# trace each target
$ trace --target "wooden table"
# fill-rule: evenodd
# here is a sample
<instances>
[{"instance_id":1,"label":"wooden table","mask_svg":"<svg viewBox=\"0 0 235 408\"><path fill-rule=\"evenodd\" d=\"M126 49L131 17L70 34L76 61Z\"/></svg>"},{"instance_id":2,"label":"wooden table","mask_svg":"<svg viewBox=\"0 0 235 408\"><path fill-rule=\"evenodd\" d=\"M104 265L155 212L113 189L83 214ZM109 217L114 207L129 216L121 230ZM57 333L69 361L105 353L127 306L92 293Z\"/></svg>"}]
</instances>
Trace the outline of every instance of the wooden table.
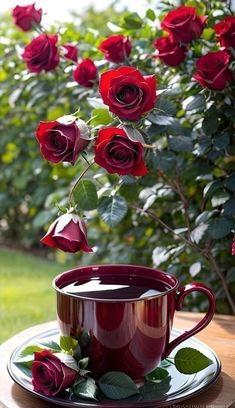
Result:
<instances>
[{"instance_id":1,"label":"wooden table","mask_svg":"<svg viewBox=\"0 0 235 408\"><path fill-rule=\"evenodd\" d=\"M235 317L229 316L221 316L217 315L206 329L205 329L195 337L202 340L216 352L221 360L222 364L222 373L215 383L198 396L172 406L175 408L220 408L235 407ZM43 330L56 327L56 322L50 322L44 324L35 326L24 331L3 343L0 348L0 407L5 408L52 408L55 406L35 397L23 389L13 382L8 374L6 364L13 349L20 343L35 334L39 333ZM174 327L181 329L189 329L200 319L202 315L197 313L178 312L175 317Z\"/></svg>"}]
</instances>

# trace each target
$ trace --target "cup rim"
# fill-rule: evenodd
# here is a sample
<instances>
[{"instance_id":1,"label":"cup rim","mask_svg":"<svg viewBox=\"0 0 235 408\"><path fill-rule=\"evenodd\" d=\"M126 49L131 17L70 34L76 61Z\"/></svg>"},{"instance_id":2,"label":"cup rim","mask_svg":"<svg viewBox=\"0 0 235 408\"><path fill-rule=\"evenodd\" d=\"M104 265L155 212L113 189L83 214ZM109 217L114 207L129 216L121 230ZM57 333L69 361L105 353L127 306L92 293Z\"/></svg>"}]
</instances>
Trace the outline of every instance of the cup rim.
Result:
<instances>
[{"instance_id":1,"label":"cup rim","mask_svg":"<svg viewBox=\"0 0 235 408\"><path fill-rule=\"evenodd\" d=\"M177 290L179 283L176 277L168 273L158 269L144 266L143 265L125 264L118 264L98 264L86 266L77 267L63 272L57 275L52 281L52 285L56 292L68 297L83 301L89 301L107 303L127 303L144 301L149 300L156 298L159 298ZM105 298L105 299L93 297L83 296L76 295L72 293L68 293L62 290L57 284L58 280L67 274L72 273L78 270L87 270L91 271L93 267L94 269L101 268L105 269L111 267L127 267L134 270L137 269L137 270L141 269L146 270L157 272L161 276L168 279L169 282L171 280L174 285L168 289L158 294L152 295L142 298L127 298L113 299ZM143 274L139 274L139 276L145 277L147 276ZM156 281L161 279L155 279ZM134 275L134 271L132 274Z\"/></svg>"}]
</instances>

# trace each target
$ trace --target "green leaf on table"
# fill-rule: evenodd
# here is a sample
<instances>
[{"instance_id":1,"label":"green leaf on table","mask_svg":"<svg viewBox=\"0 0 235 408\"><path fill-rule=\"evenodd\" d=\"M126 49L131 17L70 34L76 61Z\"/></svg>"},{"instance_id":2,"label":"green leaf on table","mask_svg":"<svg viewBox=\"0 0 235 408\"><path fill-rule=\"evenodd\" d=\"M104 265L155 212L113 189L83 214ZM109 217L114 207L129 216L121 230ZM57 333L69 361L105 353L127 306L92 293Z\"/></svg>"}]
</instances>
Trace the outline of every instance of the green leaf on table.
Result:
<instances>
[{"instance_id":1,"label":"green leaf on table","mask_svg":"<svg viewBox=\"0 0 235 408\"><path fill-rule=\"evenodd\" d=\"M146 379L150 381L160 381L165 379L170 376L169 375L168 371L166 369L159 367L158 366L155 370L145 376Z\"/></svg>"},{"instance_id":2,"label":"green leaf on table","mask_svg":"<svg viewBox=\"0 0 235 408\"><path fill-rule=\"evenodd\" d=\"M212 362L207 356L206 356L196 349L187 347L188 348L183 348L179 350L176 354L174 358L176 369L180 372L184 374L193 374L198 372L204 369L213 363Z\"/></svg>"},{"instance_id":3,"label":"green leaf on table","mask_svg":"<svg viewBox=\"0 0 235 408\"><path fill-rule=\"evenodd\" d=\"M189 137L185 136L174 136L169 139L169 146L171 149L172 150L176 152L191 152L193 149L193 143L191 139Z\"/></svg>"},{"instance_id":4,"label":"green leaf on table","mask_svg":"<svg viewBox=\"0 0 235 408\"><path fill-rule=\"evenodd\" d=\"M80 180L80 181L76 187L73 192L73 200L77 207L83 210L88 211L97 208L98 200L97 192L95 184L90 180L84 179L82 180Z\"/></svg>"},{"instance_id":5,"label":"green leaf on table","mask_svg":"<svg viewBox=\"0 0 235 408\"><path fill-rule=\"evenodd\" d=\"M78 341L69 336L60 336L60 346L63 351L70 352L70 351L75 349L78 343Z\"/></svg>"},{"instance_id":6,"label":"green leaf on table","mask_svg":"<svg viewBox=\"0 0 235 408\"><path fill-rule=\"evenodd\" d=\"M127 212L128 208L127 202L126 201L123 197L119 196L105 197L105 196L100 199L100 200L98 208L98 211L103 221L105 222L112 227L118 224L125 216Z\"/></svg>"},{"instance_id":7,"label":"green leaf on table","mask_svg":"<svg viewBox=\"0 0 235 408\"><path fill-rule=\"evenodd\" d=\"M90 378L85 378L87 379L82 379L75 383L72 388L72 392L78 397L85 399L91 399L96 400L96 396L98 389L98 387L97 387L94 379Z\"/></svg>"},{"instance_id":8,"label":"green leaf on table","mask_svg":"<svg viewBox=\"0 0 235 408\"><path fill-rule=\"evenodd\" d=\"M101 377L99 381L99 387L105 396L111 399L116 400L124 399L139 393L139 390L134 382L129 376L124 373L117 371L108 372Z\"/></svg>"}]
</instances>

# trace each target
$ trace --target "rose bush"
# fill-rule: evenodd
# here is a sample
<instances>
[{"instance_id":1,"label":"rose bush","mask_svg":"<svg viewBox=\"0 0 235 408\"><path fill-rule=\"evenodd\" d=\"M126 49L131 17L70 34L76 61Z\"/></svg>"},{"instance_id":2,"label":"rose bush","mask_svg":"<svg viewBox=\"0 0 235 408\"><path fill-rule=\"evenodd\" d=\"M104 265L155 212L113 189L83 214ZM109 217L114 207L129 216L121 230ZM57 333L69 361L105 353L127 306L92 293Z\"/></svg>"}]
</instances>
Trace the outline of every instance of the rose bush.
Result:
<instances>
[{"instance_id":1,"label":"rose bush","mask_svg":"<svg viewBox=\"0 0 235 408\"><path fill-rule=\"evenodd\" d=\"M1 208L6 214L7 225L19 227L17 215L19 211L23 221L19 232L32 237L31 227L32 219L36 229L52 222L58 211L55 202L63 212L71 207L80 217L85 216L89 226L88 233L90 245L94 247L94 254L83 257L83 262L118 262L152 264L177 275L181 281L187 282L194 278L208 282L216 292L218 310L226 313L234 310L234 295L233 262L230 254L234 228L234 174L233 167L234 145L234 52L230 43L224 41L226 31L233 38L232 10L222 2L211 1L208 5L195 0L194 5L185 3L183 10L166 2L160 11L150 8L142 18L135 13L125 13L118 18L113 15L111 29L116 30L113 34L122 36L130 41L132 47L128 58L119 63L108 60L107 53L100 50L100 45L112 35L106 27L100 29L104 16L89 16L81 21L81 26L72 31L69 27L58 38L57 49L60 56L60 71L56 66L48 75L43 69L28 77L25 71L25 64L15 57L14 64L21 64L22 80L12 77L11 90L21 90L11 98L15 104L14 114L22 118L22 125L7 125L7 129L16 129L9 142L9 132L1 140L4 152L3 159L15 169L14 189L8 190L9 175L5 170L2 190L7 197L11 197L11 210ZM76 112L75 117L87 122L90 142L70 167L64 162L52 167L37 156L31 135L38 122L57 121L58 117ZM78 61L74 63L64 58L63 44L75 44L78 50ZM133 172L137 162L136 146L140 158L148 172L136 177ZM18 186L24 185L18 173L23 164L23 175L28 170L22 206ZM76 69L87 59L91 60L92 69L78 70L80 80L73 81ZM25 156L27 152L35 159L35 170L31 171L31 164L26 168ZM206 306L200 296L190 302L202 311ZM120 141L110 132L114 127L128 136ZM20 149L19 129L15 126L22 126L26 148ZM68 202L67 197L71 184L75 186ZM38 199L40 211L31 210ZM1 62L8 73L6 56ZM219 23L226 27L221 32L216 28ZM83 173L85 177L76 184L76 178ZM36 176L37 181L32 189L30 182ZM99 148L99 162L93 163ZM107 139L99 138L100 134L110 135ZM13 114L12 108L5 121ZM29 98L26 107L23 98ZM92 23L93 31L86 28ZM25 45L27 41L22 37L21 41ZM83 159L89 163L86 169ZM129 174L120 173L128 169ZM8 90L6 100L11 94Z\"/></svg>"}]
</instances>

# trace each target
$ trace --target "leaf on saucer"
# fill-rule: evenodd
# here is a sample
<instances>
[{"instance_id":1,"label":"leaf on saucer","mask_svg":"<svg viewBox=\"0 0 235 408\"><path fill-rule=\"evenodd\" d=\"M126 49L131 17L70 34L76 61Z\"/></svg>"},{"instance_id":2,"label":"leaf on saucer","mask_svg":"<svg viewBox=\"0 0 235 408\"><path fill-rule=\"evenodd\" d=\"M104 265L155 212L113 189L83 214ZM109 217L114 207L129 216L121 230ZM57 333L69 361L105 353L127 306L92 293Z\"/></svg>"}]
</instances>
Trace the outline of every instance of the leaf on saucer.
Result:
<instances>
[{"instance_id":1,"label":"leaf on saucer","mask_svg":"<svg viewBox=\"0 0 235 408\"><path fill-rule=\"evenodd\" d=\"M31 377L32 375L31 369L33 360L29 360L31 361L19 362L21 361L15 361L14 363L27 377Z\"/></svg>"},{"instance_id":2,"label":"leaf on saucer","mask_svg":"<svg viewBox=\"0 0 235 408\"><path fill-rule=\"evenodd\" d=\"M99 387L105 396L111 399L116 400L127 398L131 396L139 393L139 390L134 382L129 376L124 373L116 371L106 372L100 379L99 382Z\"/></svg>"},{"instance_id":3,"label":"leaf on saucer","mask_svg":"<svg viewBox=\"0 0 235 408\"><path fill-rule=\"evenodd\" d=\"M57 343L53 341L46 341L39 344L45 347L44 348L50 349L52 351L57 351L57 352L61 351L61 348L58 343Z\"/></svg>"},{"instance_id":4,"label":"leaf on saucer","mask_svg":"<svg viewBox=\"0 0 235 408\"><path fill-rule=\"evenodd\" d=\"M37 345L29 345L20 352L20 357L24 357L29 355L33 355L35 351L36 352L39 352L45 349Z\"/></svg>"},{"instance_id":5,"label":"leaf on saucer","mask_svg":"<svg viewBox=\"0 0 235 408\"><path fill-rule=\"evenodd\" d=\"M169 377L169 374L167 370L163 368L159 367L158 366L155 370L145 376L146 379L150 381L161 381Z\"/></svg>"},{"instance_id":6,"label":"leaf on saucer","mask_svg":"<svg viewBox=\"0 0 235 408\"><path fill-rule=\"evenodd\" d=\"M98 389L96 385L95 380L91 378L86 378L88 379L82 379L73 385L72 390L73 393L78 397L86 399L95 399L96 401L96 396Z\"/></svg>"},{"instance_id":7,"label":"leaf on saucer","mask_svg":"<svg viewBox=\"0 0 235 408\"><path fill-rule=\"evenodd\" d=\"M198 350L193 348L182 348L176 353L175 358L175 365L178 371L184 374L193 374L198 372L204 369L213 363L212 362L212 361Z\"/></svg>"},{"instance_id":8,"label":"leaf on saucer","mask_svg":"<svg viewBox=\"0 0 235 408\"><path fill-rule=\"evenodd\" d=\"M69 336L60 336L60 346L63 351L70 352L70 351L75 349L78 343L79 342L75 339Z\"/></svg>"}]
</instances>

